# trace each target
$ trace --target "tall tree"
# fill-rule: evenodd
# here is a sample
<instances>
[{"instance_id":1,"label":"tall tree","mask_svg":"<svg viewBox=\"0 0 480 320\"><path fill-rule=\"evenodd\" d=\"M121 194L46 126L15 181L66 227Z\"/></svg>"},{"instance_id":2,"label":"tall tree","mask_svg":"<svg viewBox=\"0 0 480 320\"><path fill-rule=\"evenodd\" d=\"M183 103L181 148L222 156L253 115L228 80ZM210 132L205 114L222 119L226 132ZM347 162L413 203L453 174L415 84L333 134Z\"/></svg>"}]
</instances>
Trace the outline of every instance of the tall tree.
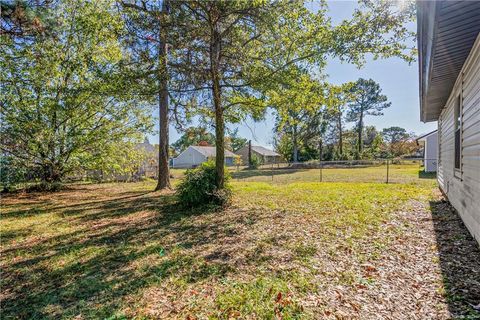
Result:
<instances>
[{"instance_id":1,"label":"tall tree","mask_svg":"<svg viewBox=\"0 0 480 320\"><path fill-rule=\"evenodd\" d=\"M384 139L390 143L395 143L409 138L409 135L405 129L397 126L393 126L388 128L384 128L382 131L382 135Z\"/></svg>"},{"instance_id":2,"label":"tall tree","mask_svg":"<svg viewBox=\"0 0 480 320\"><path fill-rule=\"evenodd\" d=\"M403 128L397 126L393 126L388 128L384 128L382 131L382 135L384 139L388 142L388 148L390 155L396 156L400 156L406 154L411 154L417 147L416 141L414 139L415 134L409 133Z\"/></svg>"},{"instance_id":3,"label":"tall tree","mask_svg":"<svg viewBox=\"0 0 480 320\"><path fill-rule=\"evenodd\" d=\"M260 115L269 103L266 97L270 92L278 89L283 80L283 72L291 66L322 71L329 56L334 56L361 66L364 55L369 52L376 58L399 56L408 61L412 61L413 53L403 42L413 36L404 27L404 23L412 18L411 12L394 9L394 5L384 2L377 4L370 1L362 1L360 9L355 11L353 17L336 27L332 26L327 15L328 9L323 2L315 13L307 9L303 1L207 1L194 0L182 2L175 2L171 5L181 6L184 10L180 10L188 22L181 29L179 35L183 42L191 44L179 58L184 69L184 76L178 82L182 89L177 92L195 93L196 99L191 99L190 105L202 111L214 120L217 150L216 161L216 183L218 188L224 188L224 148L225 122L230 117L237 120L245 114Z\"/></svg>"},{"instance_id":4,"label":"tall tree","mask_svg":"<svg viewBox=\"0 0 480 320\"><path fill-rule=\"evenodd\" d=\"M129 32L126 38L131 52L136 62L137 69L135 77L140 80L145 86L137 89L148 99L158 98L159 125L158 180L155 190L167 189L171 188L169 170L169 86L169 46L173 41L171 35L170 1L150 2L139 0L133 1L118 1Z\"/></svg>"},{"instance_id":5,"label":"tall tree","mask_svg":"<svg viewBox=\"0 0 480 320\"><path fill-rule=\"evenodd\" d=\"M353 98L349 105L349 109L347 113L347 121L354 122L356 123L357 137L357 150L358 154L356 158L360 158L363 150L363 138L364 118L369 115L374 116L383 115L382 110L391 106L391 104L385 95L381 94L382 91L379 84L371 79L365 80L367 79L359 78L352 87L351 91Z\"/></svg>"},{"instance_id":6,"label":"tall tree","mask_svg":"<svg viewBox=\"0 0 480 320\"><path fill-rule=\"evenodd\" d=\"M118 38L123 29L121 21L112 9L109 1L80 1L66 0L48 12L58 23L50 34L20 41L5 37L0 50L1 116L2 120L1 135L1 148L3 152L21 161L23 165L41 173L41 179L46 182L61 181L65 175L79 168L94 168L124 148L131 148L139 133L149 128L149 111L144 105L137 103L137 97L132 93L130 80L124 77L121 68L124 63Z\"/></svg>"},{"instance_id":7,"label":"tall tree","mask_svg":"<svg viewBox=\"0 0 480 320\"><path fill-rule=\"evenodd\" d=\"M296 69L289 74L290 77L285 78L279 88L268 93L269 97L269 103L277 110L277 117L274 130L277 134L287 134L290 138L292 149L292 162L299 162L299 149L301 142L305 142L318 135L318 130L320 125L320 121L323 117L324 108L321 107L326 103L325 97L328 86L321 82L314 79L304 70Z\"/></svg>"},{"instance_id":8,"label":"tall tree","mask_svg":"<svg viewBox=\"0 0 480 320\"><path fill-rule=\"evenodd\" d=\"M159 89L159 160L159 166L158 181L155 190L159 190L167 188L171 188L170 182L169 165L169 148L168 115L169 103L168 80L168 55L167 32L167 19L169 11L169 4L168 0L163 0L159 18L160 22L159 43L159 52L158 56L159 62L159 68L158 68L160 88Z\"/></svg>"},{"instance_id":9,"label":"tall tree","mask_svg":"<svg viewBox=\"0 0 480 320\"><path fill-rule=\"evenodd\" d=\"M331 119L334 123L334 127L338 137L338 152L341 159L343 158L343 140L344 122L345 110L347 106L348 101L351 97L350 92L353 83L347 83L340 85L330 85L329 88L328 98L327 99L329 108L328 109Z\"/></svg>"},{"instance_id":10,"label":"tall tree","mask_svg":"<svg viewBox=\"0 0 480 320\"><path fill-rule=\"evenodd\" d=\"M259 25L269 13L265 3L251 1L186 1L174 3L185 16L181 21L186 21L186 28L180 31L181 41L190 44L185 53L177 58L178 65L182 66L184 71L184 78L178 80L176 91L185 94L181 99L191 96L194 102L207 118L213 119L216 141L216 182L217 188L222 189L224 185L225 118L229 117L238 119L244 115L243 109L250 108L260 101L251 91L246 91L249 72L248 68L258 61L259 52L254 51L260 48L258 43ZM245 103L245 97L249 103Z\"/></svg>"}]
</instances>

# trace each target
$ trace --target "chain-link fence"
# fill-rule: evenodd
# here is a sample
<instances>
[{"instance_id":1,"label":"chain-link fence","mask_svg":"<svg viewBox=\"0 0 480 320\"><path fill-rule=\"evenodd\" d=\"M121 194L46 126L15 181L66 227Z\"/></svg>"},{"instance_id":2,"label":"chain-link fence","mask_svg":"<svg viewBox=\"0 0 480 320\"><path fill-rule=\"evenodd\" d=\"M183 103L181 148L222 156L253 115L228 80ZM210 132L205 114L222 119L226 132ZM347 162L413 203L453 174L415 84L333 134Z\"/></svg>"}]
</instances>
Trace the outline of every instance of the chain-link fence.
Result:
<instances>
[{"instance_id":1,"label":"chain-link fence","mask_svg":"<svg viewBox=\"0 0 480 320\"><path fill-rule=\"evenodd\" d=\"M267 182L278 183L305 182L367 182L390 183L429 183L435 180L436 159L425 159L387 159L365 160L329 161L315 161L291 163L275 163L265 164L254 169L246 167L240 167L230 168L233 179L237 181Z\"/></svg>"}]
</instances>

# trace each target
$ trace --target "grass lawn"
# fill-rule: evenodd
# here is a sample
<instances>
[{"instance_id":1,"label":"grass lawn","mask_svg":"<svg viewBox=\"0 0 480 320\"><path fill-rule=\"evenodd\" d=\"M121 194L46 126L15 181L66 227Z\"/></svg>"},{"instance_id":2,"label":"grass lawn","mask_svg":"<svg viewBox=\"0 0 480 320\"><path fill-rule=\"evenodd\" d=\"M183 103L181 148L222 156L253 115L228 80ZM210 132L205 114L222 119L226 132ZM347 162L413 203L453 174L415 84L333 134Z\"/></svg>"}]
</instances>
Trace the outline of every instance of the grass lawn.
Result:
<instances>
[{"instance_id":1,"label":"grass lawn","mask_svg":"<svg viewBox=\"0 0 480 320\"><path fill-rule=\"evenodd\" d=\"M239 181L253 181L275 183L281 184L295 182L320 182L320 175L323 182L377 182L379 183L386 182L387 176L387 168L386 164L376 166L341 168L323 168L320 173L320 169L305 169L282 167L271 167L265 166L262 169L254 170L243 169L238 171L233 168L231 170L233 178ZM435 174L423 172L418 163L413 163L409 164L390 164L388 170L389 183L411 183L427 185L431 185L435 177Z\"/></svg>"},{"instance_id":2,"label":"grass lawn","mask_svg":"<svg viewBox=\"0 0 480 320\"><path fill-rule=\"evenodd\" d=\"M471 306L480 303L480 294L473 284L480 283L480 250L458 219L434 188L434 180L428 179L408 184L288 182L302 179L291 176L283 183L233 181L234 204L224 211L184 210L179 207L173 193L153 193L154 182L87 185L72 185L69 189L53 194L16 194L3 197L1 212L1 284L2 318L125 319L175 318L184 319L286 319L324 318L328 319L427 318L446 319L458 315L474 318L477 314Z\"/></svg>"}]
</instances>

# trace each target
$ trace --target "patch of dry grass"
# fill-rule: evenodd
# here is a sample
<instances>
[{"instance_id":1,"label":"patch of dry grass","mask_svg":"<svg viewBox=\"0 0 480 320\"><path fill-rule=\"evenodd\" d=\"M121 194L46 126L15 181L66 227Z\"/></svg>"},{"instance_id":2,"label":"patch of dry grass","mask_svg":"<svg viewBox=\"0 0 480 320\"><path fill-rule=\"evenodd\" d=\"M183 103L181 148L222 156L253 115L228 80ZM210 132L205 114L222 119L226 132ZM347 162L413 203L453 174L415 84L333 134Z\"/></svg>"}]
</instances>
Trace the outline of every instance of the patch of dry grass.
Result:
<instances>
[{"instance_id":1,"label":"patch of dry grass","mask_svg":"<svg viewBox=\"0 0 480 320\"><path fill-rule=\"evenodd\" d=\"M392 311L392 297L397 295L406 301L422 293L418 308L406 307L401 310L401 301L394 304L400 315L449 317L448 289L444 288L439 260L435 261L434 235L428 203L439 198L430 186L393 184L343 183L298 183L283 185L263 183L233 183L235 194L234 205L223 211L181 210L173 193L153 193L153 182L123 184L77 185L56 194L19 194L3 198L1 215L2 241L1 281L2 316L6 318L73 318L96 319L147 318L216 319L239 318L261 319L270 318L374 318ZM422 241L412 241L418 227L423 227ZM408 213L416 211L423 219L413 221ZM422 270L415 269L414 259L421 259ZM462 313L471 312L464 306L474 300L464 300ZM375 295L384 299L376 301Z\"/></svg>"}]
</instances>

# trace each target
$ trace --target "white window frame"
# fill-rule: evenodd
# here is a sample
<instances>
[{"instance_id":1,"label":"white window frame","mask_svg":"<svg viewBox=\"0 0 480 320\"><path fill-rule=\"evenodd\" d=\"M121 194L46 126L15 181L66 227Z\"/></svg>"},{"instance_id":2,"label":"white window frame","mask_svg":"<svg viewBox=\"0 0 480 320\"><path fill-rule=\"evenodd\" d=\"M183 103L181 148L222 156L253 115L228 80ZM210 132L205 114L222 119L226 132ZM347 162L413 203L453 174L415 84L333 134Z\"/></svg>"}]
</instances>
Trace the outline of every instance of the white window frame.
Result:
<instances>
[{"instance_id":1,"label":"white window frame","mask_svg":"<svg viewBox=\"0 0 480 320\"><path fill-rule=\"evenodd\" d=\"M462 160L463 138L463 92L461 84L460 87L455 94L453 116L453 121L454 121L453 125L454 133L453 131L454 147L453 159L454 169L454 177L455 177L461 180L462 178L462 166L463 162ZM456 140L457 130L459 134L459 143L458 150L456 144ZM458 167L456 166L457 149L460 154L458 154L459 160ZM460 80L460 85L462 82Z\"/></svg>"}]
</instances>

